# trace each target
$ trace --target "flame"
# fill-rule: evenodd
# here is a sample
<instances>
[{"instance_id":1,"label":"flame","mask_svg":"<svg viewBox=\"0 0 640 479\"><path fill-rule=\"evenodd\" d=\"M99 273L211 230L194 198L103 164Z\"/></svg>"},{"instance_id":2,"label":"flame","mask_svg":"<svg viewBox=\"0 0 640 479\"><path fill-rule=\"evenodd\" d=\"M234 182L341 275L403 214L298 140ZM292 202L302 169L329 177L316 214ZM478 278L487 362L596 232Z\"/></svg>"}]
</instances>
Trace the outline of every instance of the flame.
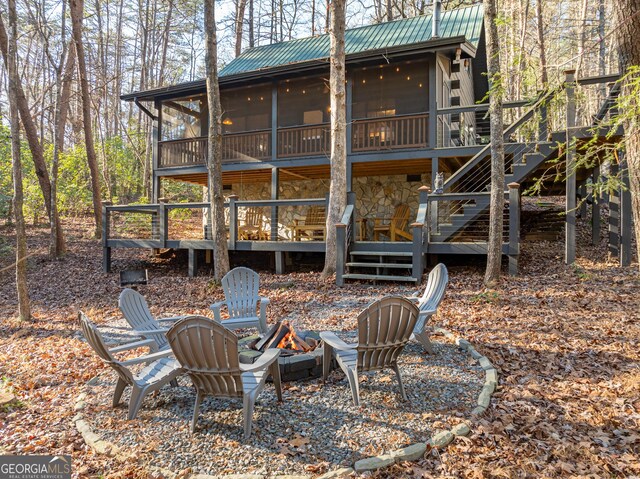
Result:
<instances>
[{"instance_id":1,"label":"flame","mask_svg":"<svg viewBox=\"0 0 640 479\"><path fill-rule=\"evenodd\" d=\"M294 340L296 333L294 328L289 322L287 324L289 331L279 343L278 342L277 348L289 349L294 350L302 350Z\"/></svg>"}]
</instances>

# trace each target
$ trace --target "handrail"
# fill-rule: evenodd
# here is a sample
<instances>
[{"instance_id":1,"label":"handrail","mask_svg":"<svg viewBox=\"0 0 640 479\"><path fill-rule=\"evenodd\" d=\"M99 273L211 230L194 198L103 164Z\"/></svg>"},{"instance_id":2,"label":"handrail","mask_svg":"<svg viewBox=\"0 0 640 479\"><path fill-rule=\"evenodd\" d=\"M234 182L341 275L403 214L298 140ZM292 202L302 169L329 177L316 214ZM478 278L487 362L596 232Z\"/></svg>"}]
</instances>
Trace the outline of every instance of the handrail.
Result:
<instances>
[{"instance_id":1,"label":"handrail","mask_svg":"<svg viewBox=\"0 0 640 479\"><path fill-rule=\"evenodd\" d=\"M285 206L289 205L300 206L326 204L326 198L311 198L309 199L286 199L264 200L236 200L234 204L238 207L256 207Z\"/></svg>"},{"instance_id":2,"label":"handrail","mask_svg":"<svg viewBox=\"0 0 640 479\"><path fill-rule=\"evenodd\" d=\"M520 126L531 118L536 111L537 111L551 99L566 87L564 83L561 86L551 89L545 93L539 95L538 99L529 110L522 115L513 123L506 128L503 133L503 138L508 139ZM485 157L492 147L490 142L487 145L449 177L444 183L445 190L449 188L454 183L463 177Z\"/></svg>"},{"instance_id":3,"label":"handrail","mask_svg":"<svg viewBox=\"0 0 640 479\"><path fill-rule=\"evenodd\" d=\"M392 120L398 118L420 117L424 117L429 115L429 111L424 112L410 113L390 115L387 115L379 117L371 117L353 118L352 121L354 122L375 121L388 120Z\"/></svg>"},{"instance_id":4,"label":"handrail","mask_svg":"<svg viewBox=\"0 0 640 479\"><path fill-rule=\"evenodd\" d=\"M335 225L336 231L336 284L341 287L344 283L344 277L347 259L354 235L355 195L353 192L347 193L347 204L341 216L340 222Z\"/></svg>"}]
</instances>

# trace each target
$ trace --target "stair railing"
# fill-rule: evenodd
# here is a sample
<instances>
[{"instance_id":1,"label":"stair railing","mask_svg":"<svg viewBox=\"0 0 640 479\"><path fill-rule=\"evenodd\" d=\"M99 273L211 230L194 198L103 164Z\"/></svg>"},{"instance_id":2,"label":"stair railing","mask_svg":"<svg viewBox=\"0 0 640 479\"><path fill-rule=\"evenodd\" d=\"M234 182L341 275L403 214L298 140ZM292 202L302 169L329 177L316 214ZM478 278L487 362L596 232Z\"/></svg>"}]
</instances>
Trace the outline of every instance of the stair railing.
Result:
<instances>
[{"instance_id":1,"label":"stair railing","mask_svg":"<svg viewBox=\"0 0 640 479\"><path fill-rule=\"evenodd\" d=\"M355 211L355 193L351 192L347 194L347 205L342 214L340 222L336 224L336 283L339 287L344 285L344 277L346 264L350 249L354 239Z\"/></svg>"},{"instance_id":2,"label":"stair railing","mask_svg":"<svg viewBox=\"0 0 640 479\"><path fill-rule=\"evenodd\" d=\"M416 219L411 225L412 233L412 277L417 279L417 284L421 283L425 265L425 243L428 249L428 230L425 226L428 218L428 204L429 206L428 196L429 188L425 186L419 187L419 206ZM424 233L426 229L427 234Z\"/></svg>"},{"instance_id":3,"label":"stair railing","mask_svg":"<svg viewBox=\"0 0 640 479\"><path fill-rule=\"evenodd\" d=\"M478 167L482 161L490 156L491 144L490 142L474 156L450 176L444 183L444 190L448 192L454 189L465 191L482 191L486 185L486 181L490 176L490 169L485 166L474 173L471 172ZM545 112L548 104L554 98L565 88L564 83L558 87L545 91L538 95L536 100L530 108L515 121L505 128L503 133L503 137L506 141L539 112ZM514 156L524 153L526 146L521 146L522 151L516 151L510 152ZM463 178L466 185L464 188L460 188ZM541 121L546 122L546 118Z\"/></svg>"}]
</instances>

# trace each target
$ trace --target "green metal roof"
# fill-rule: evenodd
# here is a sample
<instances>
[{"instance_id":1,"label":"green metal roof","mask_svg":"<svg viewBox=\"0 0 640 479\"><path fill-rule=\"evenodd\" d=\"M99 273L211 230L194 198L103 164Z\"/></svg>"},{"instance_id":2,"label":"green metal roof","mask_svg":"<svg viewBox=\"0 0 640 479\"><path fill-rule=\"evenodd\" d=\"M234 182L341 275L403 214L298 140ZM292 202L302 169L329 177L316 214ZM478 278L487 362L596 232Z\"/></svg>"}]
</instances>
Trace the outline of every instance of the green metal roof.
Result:
<instances>
[{"instance_id":1,"label":"green metal roof","mask_svg":"<svg viewBox=\"0 0 640 479\"><path fill-rule=\"evenodd\" d=\"M301 63L326 59L329 57L330 45L329 34L262 46L247 50L221 70L220 76L224 77ZM432 15L424 15L380 24L359 27L347 30L345 34L345 47L347 56L362 53L406 46L428 42L431 38L432 28L431 23ZM480 4L465 8L444 11L441 18L440 37L442 39L464 36L468 43L477 49L480 39L483 22L483 10Z\"/></svg>"}]
</instances>

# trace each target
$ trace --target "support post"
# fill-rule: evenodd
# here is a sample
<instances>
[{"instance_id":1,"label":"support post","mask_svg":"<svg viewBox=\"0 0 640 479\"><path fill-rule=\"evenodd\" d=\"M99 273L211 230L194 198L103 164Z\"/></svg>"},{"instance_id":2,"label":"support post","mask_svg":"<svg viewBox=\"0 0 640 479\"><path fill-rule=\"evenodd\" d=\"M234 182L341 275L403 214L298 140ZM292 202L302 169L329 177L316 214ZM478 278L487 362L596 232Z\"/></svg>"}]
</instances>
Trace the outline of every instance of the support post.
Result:
<instances>
[{"instance_id":1,"label":"support post","mask_svg":"<svg viewBox=\"0 0 640 479\"><path fill-rule=\"evenodd\" d=\"M620 228L621 224L620 209L620 192L616 189L609 194L608 203L609 209L608 240L608 249L610 257L614 257L619 260L620 254ZM610 175L615 177L618 173L619 165L613 161L610 166Z\"/></svg>"},{"instance_id":2,"label":"support post","mask_svg":"<svg viewBox=\"0 0 640 479\"><path fill-rule=\"evenodd\" d=\"M424 258L424 222L416 222L411 225L412 229L412 277L416 279L416 284L421 284L425 265ZM419 188L419 217L422 216L423 220L427 219L428 203L428 195L429 189L426 185ZM420 215L420 211L424 209L424 215Z\"/></svg>"},{"instance_id":3,"label":"support post","mask_svg":"<svg viewBox=\"0 0 640 479\"><path fill-rule=\"evenodd\" d=\"M275 81L272 85L271 125L271 157L274 161L277 157L277 139L278 117L278 89L277 84Z\"/></svg>"},{"instance_id":4,"label":"support post","mask_svg":"<svg viewBox=\"0 0 640 479\"><path fill-rule=\"evenodd\" d=\"M188 277L193 278L197 276L198 264L198 250L189 247L188 254Z\"/></svg>"},{"instance_id":5,"label":"support post","mask_svg":"<svg viewBox=\"0 0 640 479\"><path fill-rule=\"evenodd\" d=\"M538 142L546 142L548 138L548 112L547 103L545 102L541 104L539 112L540 112L540 116L538 126ZM538 96L540 97L544 94L544 90L538 90Z\"/></svg>"},{"instance_id":6,"label":"support post","mask_svg":"<svg viewBox=\"0 0 640 479\"><path fill-rule=\"evenodd\" d=\"M351 155L352 151L352 144L353 140L352 131L352 105L353 79L351 74L347 74L347 79L345 96L346 102L346 152L347 156ZM347 187L350 188L350 184L351 183L347 182Z\"/></svg>"},{"instance_id":7,"label":"support post","mask_svg":"<svg viewBox=\"0 0 640 479\"><path fill-rule=\"evenodd\" d=\"M437 132L438 124L437 111L438 107L437 102L437 57L435 53L433 53L430 58L428 75L430 88L428 88L429 102L428 106L429 110L428 127L428 148L437 148Z\"/></svg>"},{"instance_id":8,"label":"support post","mask_svg":"<svg viewBox=\"0 0 640 479\"><path fill-rule=\"evenodd\" d=\"M346 235L346 231L347 225L340 223L336 225L336 282L337 286L344 286L344 280L343 276L345 272L346 254L348 253L345 251Z\"/></svg>"},{"instance_id":9,"label":"support post","mask_svg":"<svg viewBox=\"0 0 640 479\"><path fill-rule=\"evenodd\" d=\"M112 204L110 201L102 201L102 216L103 220L102 225L103 258L103 270L106 274L111 272L111 249L108 245L110 229L110 211L108 207Z\"/></svg>"},{"instance_id":10,"label":"support post","mask_svg":"<svg viewBox=\"0 0 640 479\"><path fill-rule=\"evenodd\" d=\"M228 197L229 201L229 250L236 250L237 235L238 231L237 211L237 207L236 203L239 197L236 195L231 195Z\"/></svg>"},{"instance_id":11,"label":"support post","mask_svg":"<svg viewBox=\"0 0 640 479\"><path fill-rule=\"evenodd\" d=\"M575 83L575 70L565 71L566 79L567 109L566 114L566 207L565 249L565 264L574 264L576 255L576 178L575 165L576 147L574 139L574 130L576 118Z\"/></svg>"},{"instance_id":12,"label":"support post","mask_svg":"<svg viewBox=\"0 0 640 479\"><path fill-rule=\"evenodd\" d=\"M592 191L591 195L592 205L592 245L597 245L600 240L601 227L600 208L600 199L596 192L595 186L600 180L600 167L596 165L593 172L592 181Z\"/></svg>"},{"instance_id":13,"label":"support post","mask_svg":"<svg viewBox=\"0 0 640 479\"><path fill-rule=\"evenodd\" d=\"M587 210L587 192L586 183L582 183L578 189L579 193L580 202L579 211L579 217L582 219L586 218Z\"/></svg>"},{"instance_id":14,"label":"support post","mask_svg":"<svg viewBox=\"0 0 640 479\"><path fill-rule=\"evenodd\" d=\"M157 203L160 196L161 180L158 174L159 164L161 160L160 156L159 143L160 135L162 110L160 101L155 101L155 107L158 114L152 121L152 179L152 203Z\"/></svg>"},{"instance_id":15,"label":"support post","mask_svg":"<svg viewBox=\"0 0 640 479\"><path fill-rule=\"evenodd\" d=\"M428 220L430 223L432 231L437 231L438 211L438 202L432 202L429 212L430 217ZM431 191L435 193L435 186L436 176L439 170L439 158L435 156L432 160L431 186Z\"/></svg>"},{"instance_id":16,"label":"support post","mask_svg":"<svg viewBox=\"0 0 640 479\"><path fill-rule=\"evenodd\" d=\"M157 213L158 227L158 234L157 238L160 242L162 248L166 248L166 243L168 239L168 233L169 229L168 220L168 210L166 206L166 198L160 198L159 200Z\"/></svg>"},{"instance_id":17,"label":"support post","mask_svg":"<svg viewBox=\"0 0 640 479\"><path fill-rule=\"evenodd\" d=\"M631 241L632 233L632 212L629 174L628 167L624 152L619 152L620 160L620 166L621 184L620 195L620 266L625 267L631 265L632 253Z\"/></svg>"},{"instance_id":18,"label":"support post","mask_svg":"<svg viewBox=\"0 0 640 479\"><path fill-rule=\"evenodd\" d=\"M278 206L274 205L271 208L271 215L270 222L271 226L270 237L270 241L278 241L278 226L279 210ZM272 168L271 185L271 199L276 201L279 197L279 170L276 166ZM276 274L284 274L284 251L274 251L275 258Z\"/></svg>"},{"instance_id":19,"label":"support post","mask_svg":"<svg viewBox=\"0 0 640 479\"><path fill-rule=\"evenodd\" d=\"M509 273L512 277L518 274L518 263L520 248L520 184L515 182L508 184L509 192Z\"/></svg>"}]
</instances>

